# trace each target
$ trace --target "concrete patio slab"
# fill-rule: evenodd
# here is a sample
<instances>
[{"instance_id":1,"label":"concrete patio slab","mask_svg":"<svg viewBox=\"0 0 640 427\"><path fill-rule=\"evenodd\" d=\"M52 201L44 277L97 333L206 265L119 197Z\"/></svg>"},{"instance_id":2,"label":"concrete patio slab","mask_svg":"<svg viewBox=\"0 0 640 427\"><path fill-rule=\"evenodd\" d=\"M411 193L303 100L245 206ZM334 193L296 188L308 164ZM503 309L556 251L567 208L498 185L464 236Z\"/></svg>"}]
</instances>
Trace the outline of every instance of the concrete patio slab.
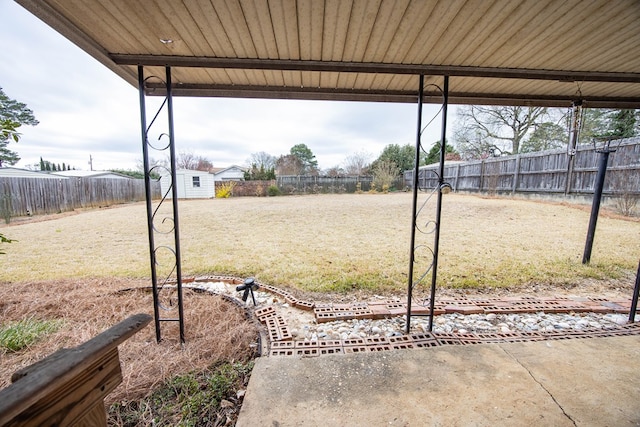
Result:
<instances>
[{"instance_id":1,"label":"concrete patio slab","mask_svg":"<svg viewBox=\"0 0 640 427\"><path fill-rule=\"evenodd\" d=\"M263 357L257 359L236 426L250 426L538 426L640 426L640 336L624 336L617 337L512 343L485 344L333 355L306 358L292 357Z\"/></svg>"}]
</instances>

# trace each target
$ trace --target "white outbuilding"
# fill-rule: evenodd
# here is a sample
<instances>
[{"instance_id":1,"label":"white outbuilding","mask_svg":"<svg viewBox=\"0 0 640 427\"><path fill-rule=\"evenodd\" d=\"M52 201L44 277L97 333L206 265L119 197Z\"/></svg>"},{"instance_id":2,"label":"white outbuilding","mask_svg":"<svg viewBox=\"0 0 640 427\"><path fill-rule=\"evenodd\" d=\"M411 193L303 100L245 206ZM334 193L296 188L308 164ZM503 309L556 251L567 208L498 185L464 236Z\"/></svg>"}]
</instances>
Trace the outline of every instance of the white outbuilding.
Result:
<instances>
[{"instance_id":1,"label":"white outbuilding","mask_svg":"<svg viewBox=\"0 0 640 427\"><path fill-rule=\"evenodd\" d=\"M179 199L196 198L211 198L215 197L214 177L211 173L204 171L180 169L176 171L176 186ZM163 175L160 180L161 186L161 190L163 195L167 194L168 199L172 197L172 193L169 189L171 181L170 175Z\"/></svg>"}]
</instances>

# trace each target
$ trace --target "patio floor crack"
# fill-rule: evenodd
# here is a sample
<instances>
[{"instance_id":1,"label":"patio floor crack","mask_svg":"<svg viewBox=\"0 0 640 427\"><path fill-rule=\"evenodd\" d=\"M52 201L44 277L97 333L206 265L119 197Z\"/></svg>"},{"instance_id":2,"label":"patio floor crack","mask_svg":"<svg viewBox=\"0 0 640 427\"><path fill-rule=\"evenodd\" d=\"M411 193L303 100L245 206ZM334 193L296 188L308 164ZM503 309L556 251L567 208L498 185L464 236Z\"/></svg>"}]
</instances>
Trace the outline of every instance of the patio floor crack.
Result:
<instances>
[{"instance_id":1,"label":"patio floor crack","mask_svg":"<svg viewBox=\"0 0 640 427\"><path fill-rule=\"evenodd\" d=\"M502 350L522 367L535 382L546 392L556 405L560 409L564 415L573 425L577 427L577 423L564 409L554 396L535 376L529 369L520 362L520 360L506 349L501 346L500 347Z\"/></svg>"}]
</instances>

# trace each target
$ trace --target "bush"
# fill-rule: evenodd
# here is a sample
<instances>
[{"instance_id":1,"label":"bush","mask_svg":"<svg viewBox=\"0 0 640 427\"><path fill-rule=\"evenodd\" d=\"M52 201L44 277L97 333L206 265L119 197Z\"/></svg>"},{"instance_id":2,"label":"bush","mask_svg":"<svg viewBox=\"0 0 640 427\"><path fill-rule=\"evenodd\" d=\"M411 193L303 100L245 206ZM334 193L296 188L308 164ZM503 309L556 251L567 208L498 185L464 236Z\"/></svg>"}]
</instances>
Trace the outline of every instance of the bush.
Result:
<instances>
[{"instance_id":1,"label":"bush","mask_svg":"<svg viewBox=\"0 0 640 427\"><path fill-rule=\"evenodd\" d=\"M216 185L215 194L216 198L228 198L232 196L234 185L235 187L235 182L233 181L225 181L227 182L223 182L218 185Z\"/></svg>"},{"instance_id":2,"label":"bush","mask_svg":"<svg viewBox=\"0 0 640 427\"><path fill-rule=\"evenodd\" d=\"M63 322L56 320L48 320L42 321L34 319L26 319L14 323L5 325L0 328L0 350L3 352L17 352L27 347L42 337L50 333L57 331Z\"/></svg>"},{"instance_id":3,"label":"bush","mask_svg":"<svg viewBox=\"0 0 640 427\"><path fill-rule=\"evenodd\" d=\"M273 196L280 196L281 194L281 192L279 188L275 185L272 185L268 187L267 192L268 196L272 197Z\"/></svg>"}]
</instances>

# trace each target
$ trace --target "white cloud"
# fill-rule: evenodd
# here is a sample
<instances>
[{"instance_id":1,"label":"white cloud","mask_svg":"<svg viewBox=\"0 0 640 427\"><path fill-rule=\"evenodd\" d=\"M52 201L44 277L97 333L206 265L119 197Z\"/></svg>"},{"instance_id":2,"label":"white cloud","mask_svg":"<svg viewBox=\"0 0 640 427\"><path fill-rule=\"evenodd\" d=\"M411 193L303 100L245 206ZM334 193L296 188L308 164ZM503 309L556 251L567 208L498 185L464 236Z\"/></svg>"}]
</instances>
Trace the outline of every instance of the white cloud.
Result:
<instances>
[{"instance_id":1,"label":"white cloud","mask_svg":"<svg viewBox=\"0 0 640 427\"><path fill-rule=\"evenodd\" d=\"M25 103L32 109L40 123L37 127L22 128L23 139L12 147L23 159L18 166L37 163L40 157L58 163L66 162L80 169L88 169L89 155L94 159L94 169L124 168L133 169L142 157L139 108L137 90L13 2L0 2L0 16L4 17L0 32L6 61L0 61L0 85L9 97ZM244 163L253 152L265 151L273 155L286 154L294 144L306 143L317 157L321 168L328 168L343 162L348 155L358 152L370 152L375 159L387 144L415 143L416 105L401 104L206 98L175 98L174 106L176 149L210 158L216 167ZM440 138L439 118L424 134L423 140L427 145ZM167 130L165 115L161 115L152 132L152 138ZM150 120L160 99L151 97L146 105ZM425 105L424 122L428 121L439 107ZM151 152L153 158L162 158L167 154Z\"/></svg>"}]
</instances>

